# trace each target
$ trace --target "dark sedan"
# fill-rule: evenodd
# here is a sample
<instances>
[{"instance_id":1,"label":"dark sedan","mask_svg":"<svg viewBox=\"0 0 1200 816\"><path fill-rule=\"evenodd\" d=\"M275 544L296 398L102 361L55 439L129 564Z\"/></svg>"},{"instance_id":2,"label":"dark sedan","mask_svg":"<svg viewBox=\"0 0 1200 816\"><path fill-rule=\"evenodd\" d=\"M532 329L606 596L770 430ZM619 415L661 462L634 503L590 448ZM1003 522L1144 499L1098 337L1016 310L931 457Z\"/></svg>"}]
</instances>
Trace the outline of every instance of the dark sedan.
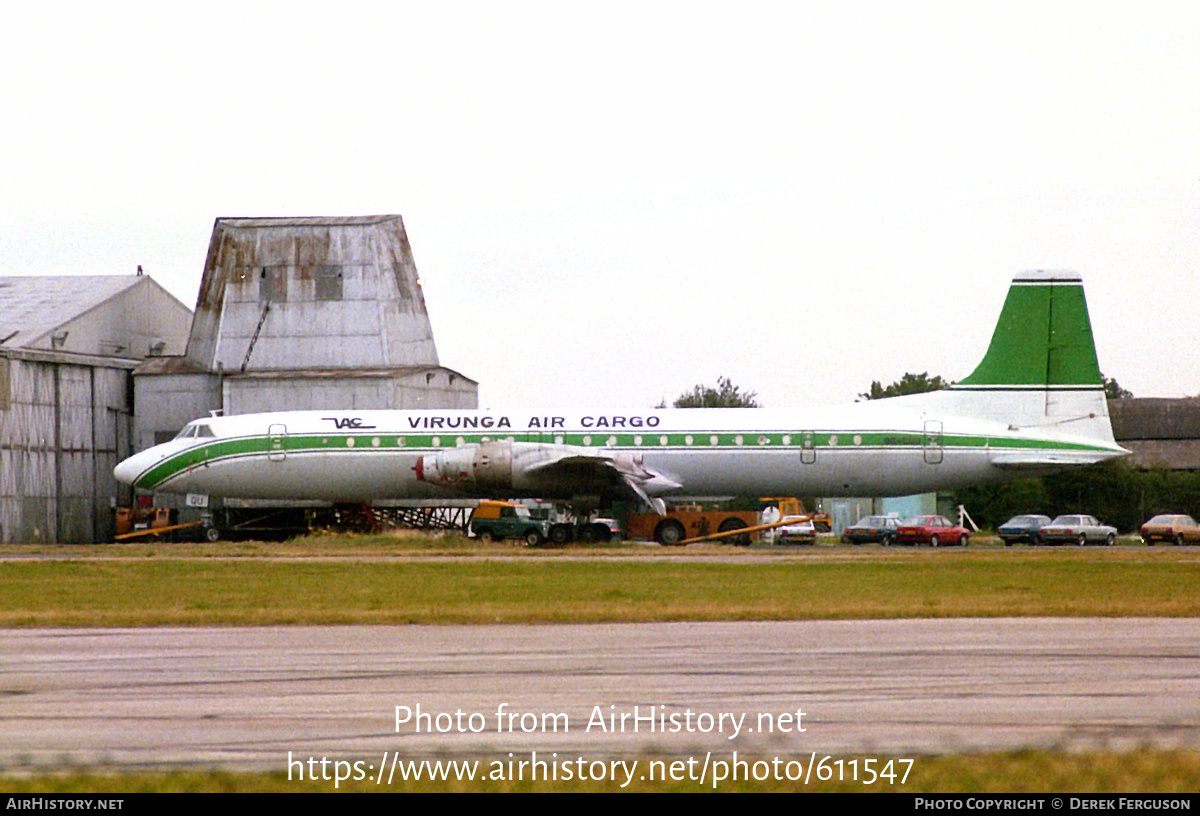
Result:
<instances>
[{"instance_id":1,"label":"dark sedan","mask_svg":"<svg viewBox=\"0 0 1200 816\"><path fill-rule=\"evenodd\" d=\"M842 542L851 544L880 543L886 546L895 542L896 532L902 521L896 516L876 515L863 517L854 524L846 527L842 535Z\"/></svg>"},{"instance_id":2,"label":"dark sedan","mask_svg":"<svg viewBox=\"0 0 1200 816\"><path fill-rule=\"evenodd\" d=\"M1041 529L1050 523L1051 519L1044 515L1019 515L1010 519L998 528L999 537L1003 540L1006 546L1011 546L1015 543L1020 542L1031 544L1041 544Z\"/></svg>"}]
</instances>

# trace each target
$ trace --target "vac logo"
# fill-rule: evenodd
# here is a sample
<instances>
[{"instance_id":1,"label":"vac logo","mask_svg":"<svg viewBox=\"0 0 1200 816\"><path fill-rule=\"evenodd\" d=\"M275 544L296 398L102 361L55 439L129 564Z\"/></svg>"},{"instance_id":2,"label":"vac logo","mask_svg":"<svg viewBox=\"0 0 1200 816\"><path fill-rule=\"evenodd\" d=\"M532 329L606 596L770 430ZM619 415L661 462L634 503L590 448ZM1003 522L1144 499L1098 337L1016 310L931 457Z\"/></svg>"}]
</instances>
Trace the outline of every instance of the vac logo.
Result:
<instances>
[{"instance_id":1,"label":"vac logo","mask_svg":"<svg viewBox=\"0 0 1200 816\"><path fill-rule=\"evenodd\" d=\"M322 421L332 421L337 429L373 429L377 426L363 424L363 419L356 417L345 417L341 418L333 417L323 417Z\"/></svg>"}]
</instances>

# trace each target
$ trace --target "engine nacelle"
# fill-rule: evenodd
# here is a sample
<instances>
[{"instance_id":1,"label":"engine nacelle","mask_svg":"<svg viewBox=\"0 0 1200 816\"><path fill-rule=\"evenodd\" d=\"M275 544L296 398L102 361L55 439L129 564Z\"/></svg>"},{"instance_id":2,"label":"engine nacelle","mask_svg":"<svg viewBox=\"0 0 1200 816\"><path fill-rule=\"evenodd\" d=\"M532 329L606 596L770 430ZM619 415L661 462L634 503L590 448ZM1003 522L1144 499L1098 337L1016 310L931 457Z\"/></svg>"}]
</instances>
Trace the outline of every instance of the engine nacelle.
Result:
<instances>
[{"instance_id":1,"label":"engine nacelle","mask_svg":"<svg viewBox=\"0 0 1200 816\"><path fill-rule=\"evenodd\" d=\"M422 456L417 461L414 469L418 480L447 487L512 488L512 471L513 443L505 441L496 441L457 447Z\"/></svg>"}]
</instances>

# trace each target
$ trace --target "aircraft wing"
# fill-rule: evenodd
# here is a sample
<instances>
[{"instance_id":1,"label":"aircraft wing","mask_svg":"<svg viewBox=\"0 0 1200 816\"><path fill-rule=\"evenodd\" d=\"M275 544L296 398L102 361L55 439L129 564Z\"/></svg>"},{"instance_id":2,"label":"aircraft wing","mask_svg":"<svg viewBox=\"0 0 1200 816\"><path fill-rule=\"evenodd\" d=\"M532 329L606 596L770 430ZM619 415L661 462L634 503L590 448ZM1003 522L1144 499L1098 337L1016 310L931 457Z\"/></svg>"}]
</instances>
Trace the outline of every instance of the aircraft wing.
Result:
<instances>
[{"instance_id":1,"label":"aircraft wing","mask_svg":"<svg viewBox=\"0 0 1200 816\"><path fill-rule=\"evenodd\" d=\"M628 454L563 447L551 447L540 450L538 461L523 465L522 469L527 477L538 481L550 479L568 482L609 482L624 488L660 515L666 516L665 503L661 498L651 497L650 493L682 487L679 483L645 466L639 458Z\"/></svg>"},{"instance_id":2,"label":"aircraft wing","mask_svg":"<svg viewBox=\"0 0 1200 816\"><path fill-rule=\"evenodd\" d=\"M637 498L661 515L665 515L665 503L654 495L682 487L679 483L645 466L641 456L621 451L496 440L487 443L463 445L420 457L413 468L418 480L479 494L513 495L514 490L526 495L610 495L620 493Z\"/></svg>"}]
</instances>

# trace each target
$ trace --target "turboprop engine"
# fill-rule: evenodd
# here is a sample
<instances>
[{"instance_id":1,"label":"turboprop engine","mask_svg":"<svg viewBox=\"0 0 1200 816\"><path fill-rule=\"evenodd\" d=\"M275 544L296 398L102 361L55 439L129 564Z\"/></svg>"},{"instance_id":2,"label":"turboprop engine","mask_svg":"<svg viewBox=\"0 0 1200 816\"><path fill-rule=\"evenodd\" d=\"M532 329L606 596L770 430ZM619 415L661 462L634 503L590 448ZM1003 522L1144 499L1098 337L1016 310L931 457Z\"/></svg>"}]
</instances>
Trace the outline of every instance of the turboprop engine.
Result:
<instances>
[{"instance_id":1,"label":"turboprop engine","mask_svg":"<svg viewBox=\"0 0 1200 816\"><path fill-rule=\"evenodd\" d=\"M416 475L418 480L449 487L510 488L514 487L512 464L514 443L504 441L464 445L420 457L415 466Z\"/></svg>"}]
</instances>

